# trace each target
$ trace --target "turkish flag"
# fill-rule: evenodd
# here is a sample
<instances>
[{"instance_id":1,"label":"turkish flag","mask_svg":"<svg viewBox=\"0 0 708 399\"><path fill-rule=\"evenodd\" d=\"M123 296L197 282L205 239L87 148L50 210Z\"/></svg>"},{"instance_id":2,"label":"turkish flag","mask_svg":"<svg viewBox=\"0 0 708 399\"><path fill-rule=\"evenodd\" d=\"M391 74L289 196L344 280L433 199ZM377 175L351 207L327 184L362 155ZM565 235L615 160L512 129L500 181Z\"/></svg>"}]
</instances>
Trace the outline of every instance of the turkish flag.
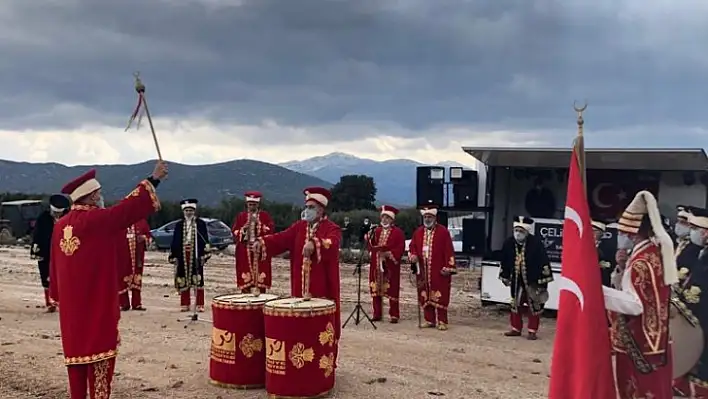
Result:
<instances>
[{"instance_id":1,"label":"turkish flag","mask_svg":"<svg viewBox=\"0 0 708 399\"><path fill-rule=\"evenodd\" d=\"M592 230L588 204L578 159L578 152L583 150L575 146L571 158L563 232L561 277L557 282L560 292L556 334L553 351L549 395L549 399L613 399L617 397L612 366L610 338L606 315L599 263Z\"/></svg>"},{"instance_id":2,"label":"turkish flag","mask_svg":"<svg viewBox=\"0 0 708 399\"><path fill-rule=\"evenodd\" d=\"M655 173L639 171L623 171L587 170L587 196L590 206L591 217L600 220L617 220L638 191L649 190L657 199L659 192L659 176Z\"/></svg>"}]
</instances>

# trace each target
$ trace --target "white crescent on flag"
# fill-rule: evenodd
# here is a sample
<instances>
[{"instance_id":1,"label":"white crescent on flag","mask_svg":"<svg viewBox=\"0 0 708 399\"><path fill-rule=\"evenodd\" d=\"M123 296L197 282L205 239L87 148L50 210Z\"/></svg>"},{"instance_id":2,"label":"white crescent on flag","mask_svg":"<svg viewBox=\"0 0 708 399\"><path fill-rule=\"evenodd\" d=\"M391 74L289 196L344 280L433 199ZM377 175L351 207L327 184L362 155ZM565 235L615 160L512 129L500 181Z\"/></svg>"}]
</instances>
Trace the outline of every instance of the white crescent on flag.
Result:
<instances>
[{"instance_id":1,"label":"white crescent on flag","mask_svg":"<svg viewBox=\"0 0 708 399\"><path fill-rule=\"evenodd\" d=\"M561 275L558 281L559 292L564 290L569 292L576 296L579 302L581 310L582 311L584 307L584 294L576 282L568 277ZM579 236L582 240L583 232L583 222L576 210L567 206L565 208L565 218L576 224L579 234Z\"/></svg>"}]
</instances>

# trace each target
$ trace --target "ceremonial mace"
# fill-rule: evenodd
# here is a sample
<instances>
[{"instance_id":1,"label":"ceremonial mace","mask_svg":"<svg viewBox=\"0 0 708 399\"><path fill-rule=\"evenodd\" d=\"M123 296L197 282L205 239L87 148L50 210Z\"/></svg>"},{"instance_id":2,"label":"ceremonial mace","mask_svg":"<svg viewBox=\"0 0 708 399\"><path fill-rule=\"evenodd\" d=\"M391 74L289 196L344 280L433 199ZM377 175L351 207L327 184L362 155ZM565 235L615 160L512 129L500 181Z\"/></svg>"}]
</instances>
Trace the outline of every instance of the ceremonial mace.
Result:
<instances>
[{"instance_id":1,"label":"ceremonial mace","mask_svg":"<svg viewBox=\"0 0 708 399\"><path fill-rule=\"evenodd\" d=\"M587 182L585 157L584 138L584 122L583 113L587 108L588 104L587 99L582 107L578 107L576 102L574 100L573 107L577 115L577 119L578 135L576 139L576 144L574 147L578 151L577 155L579 163L581 174L581 178L583 185L585 191L587 191L586 182Z\"/></svg>"},{"instance_id":2,"label":"ceremonial mace","mask_svg":"<svg viewBox=\"0 0 708 399\"><path fill-rule=\"evenodd\" d=\"M147 117L150 128L159 160L163 160L157 137L149 110L145 93L146 89L140 78L140 74L137 70L133 75L135 79L135 88L138 98L137 104L130 118L127 126L125 130L127 132L130 128L135 120L137 119L136 128L139 129L143 114Z\"/></svg>"}]
</instances>

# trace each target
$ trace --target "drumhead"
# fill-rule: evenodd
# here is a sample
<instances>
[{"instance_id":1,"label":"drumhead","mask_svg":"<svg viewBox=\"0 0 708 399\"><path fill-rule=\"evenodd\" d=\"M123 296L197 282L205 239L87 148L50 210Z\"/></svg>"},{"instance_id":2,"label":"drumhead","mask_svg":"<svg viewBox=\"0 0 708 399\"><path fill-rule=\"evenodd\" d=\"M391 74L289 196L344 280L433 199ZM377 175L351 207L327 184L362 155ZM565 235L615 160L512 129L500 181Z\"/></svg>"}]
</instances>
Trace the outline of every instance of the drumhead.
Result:
<instances>
[{"instance_id":1,"label":"drumhead","mask_svg":"<svg viewBox=\"0 0 708 399\"><path fill-rule=\"evenodd\" d=\"M244 305L263 304L267 302L278 298L278 296L271 294L264 293L257 296L249 293L240 293L236 294L229 294L217 296L213 300L214 303L229 305L234 306Z\"/></svg>"},{"instance_id":2,"label":"drumhead","mask_svg":"<svg viewBox=\"0 0 708 399\"><path fill-rule=\"evenodd\" d=\"M335 302L331 300L322 298L313 298L307 301L302 298L293 297L289 298L279 299L266 303L266 308L277 309L286 309L296 311L300 310L305 311L316 309L318 310L330 308L335 308Z\"/></svg>"},{"instance_id":3,"label":"drumhead","mask_svg":"<svg viewBox=\"0 0 708 399\"><path fill-rule=\"evenodd\" d=\"M690 372L698 362L703 351L704 345L704 338L703 331L700 325L694 326L687 321L682 315L677 315L669 321L670 333L673 341L672 348L673 378L679 378Z\"/></svg>"}]
</instances>

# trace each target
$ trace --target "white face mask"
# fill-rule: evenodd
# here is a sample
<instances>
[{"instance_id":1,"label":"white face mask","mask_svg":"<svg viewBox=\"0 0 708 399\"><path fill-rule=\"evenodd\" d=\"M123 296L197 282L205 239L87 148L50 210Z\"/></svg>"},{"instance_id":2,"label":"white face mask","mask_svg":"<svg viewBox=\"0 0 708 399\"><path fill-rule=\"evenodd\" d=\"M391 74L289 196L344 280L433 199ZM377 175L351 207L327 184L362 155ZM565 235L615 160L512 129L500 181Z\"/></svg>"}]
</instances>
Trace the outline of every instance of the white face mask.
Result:
<instances>
[{"instance_id":1,"label":"white face mask","mask_svg":"<svg viewBox=\"0 0 708 399\"><path fill-rule=\"evenodd\" d=\"M514 231L513 235L515 240L519 243L520 243L524 242L527 237L527 233L520 231Z\"/></svg>"},{"instance_id":2,"label":"white face mask","mask_svg":"<svg viewBox=\"0 0 708 399\"><path fill-rule=\"evenodd\" d=\"M305 208L301 213L301 219L307 221L308 223L312 223L316 218L317 214L316 210L312 208Z\"/></svg>"},{"instance_id":3,"label":"white face mask","mask_svg":"<svg viewBox=\"0 0 708 399\"><path fill-rule=\"evenodd\" d=\"M630 237L625 234L618 234L617 239L617 249L622 250L631 250L634 245L634 244Z\"/></svg>"},{"instance_id":4,"label":"white face mask","mask_svg":"<svg viewBox=\"0 0 708 399\"><path fill-rule=\"evenodd\" d=\"M381 225L381 226L385 228L389 228L391 225L391 223L387 222L383 222L382 220Z\"/></svg>"},{"instance_id":5,"label":"white face mask","mask_svg":"<svg viewBox=\"0 0 708 399\"><path fill-rule=\"evenodd\" d=\"M691 230L690 227L684 224L676 224L674 228L675 235L679 238L686 238L689 234Z\"/></svg>"},{"instance_id":6,"label":"white face mask","mask_svg":"<svg viewBox=\"0 0 708 399\"><path fill-rule=\"evenodd\" d=\"M432 228L435 223L435 221L431 220L424 220L424 222L423 223L426 228Z\"/></svg>"},{"instance_id":7,"label":"white face mask","mask_svg":"<svg viewBox=\"0 0 708 399\"><path fill-rule=\"evenodd\" d=\"M100 208L105 208L105 203L104 198L101 194L99 197L99 198L96 203L96 206Z\"/></svg>"},{"instance_id":8,"label":"white face mask","mask_svg":"<svg viewBox=\"0 0 708 399\"><path fill-rule=\"evenodd\" d=\"M701 247L705 246L705 241L703 237L702 231L701 229L693 228L694 229L690 229L690 234L689 232L690 240L694 245L701 246Z\"/></svg>"}]
</instances>

